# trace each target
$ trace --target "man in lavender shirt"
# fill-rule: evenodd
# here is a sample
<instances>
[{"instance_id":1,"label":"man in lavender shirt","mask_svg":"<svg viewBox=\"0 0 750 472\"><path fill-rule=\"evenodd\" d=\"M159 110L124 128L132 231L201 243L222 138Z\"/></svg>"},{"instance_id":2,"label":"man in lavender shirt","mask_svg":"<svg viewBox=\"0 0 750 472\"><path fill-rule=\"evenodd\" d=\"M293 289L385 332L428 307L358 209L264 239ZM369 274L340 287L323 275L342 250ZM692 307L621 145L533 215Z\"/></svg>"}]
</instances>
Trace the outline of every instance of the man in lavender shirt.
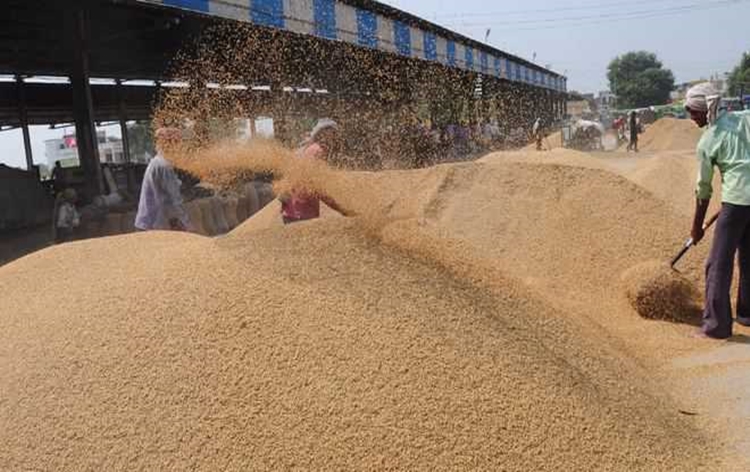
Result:
<instances>
[{"instance_id":1,"label":"man in lavender shirt","mask_svg":"<svg viewBox=\"0 0 750 472\"><path fill-rule=\"evenodd\" d=\"M181 130L173 128L160 128L156 134L158 155L151 160L145 172L135 224L136 228L143 231L154 230L169 230L186 231L189 226L189 218L183 204L182 196L180 191L181 183L169 161L164 157L163 150L180 142L181 138Z\"/></svg>"}]
</instances>

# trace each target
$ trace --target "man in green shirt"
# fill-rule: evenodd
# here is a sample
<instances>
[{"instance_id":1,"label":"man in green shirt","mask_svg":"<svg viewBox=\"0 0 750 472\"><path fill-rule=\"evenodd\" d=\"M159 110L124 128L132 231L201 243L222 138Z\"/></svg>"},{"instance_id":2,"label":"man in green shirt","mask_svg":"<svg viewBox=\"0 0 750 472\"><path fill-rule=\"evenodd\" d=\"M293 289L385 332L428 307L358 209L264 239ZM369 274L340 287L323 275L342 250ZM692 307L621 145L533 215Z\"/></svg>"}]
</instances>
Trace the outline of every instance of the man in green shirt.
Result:
<instances>
[{"instance_id":1,"label":"man in green shirt","mask_svg":"<svg viewBox=\"0 0 750 472\"><path fill-rule=\"evenodd\" d=\"M735 255L739 255L740 278L736 322L750 327L750 111L719 114L720 94L707 82L689 89L685 107L699 127L707 127L698 145L699 172L696 192L697 202L692 231L693 240L696 244L704 238L703 225L711 196L714 168L718 168L722 178L722 209L716 225L713 244L706 267L706 297L702 333L711 338L724 339L731 337L733 324L730 297Z\"/></svg>"}]
</instances>

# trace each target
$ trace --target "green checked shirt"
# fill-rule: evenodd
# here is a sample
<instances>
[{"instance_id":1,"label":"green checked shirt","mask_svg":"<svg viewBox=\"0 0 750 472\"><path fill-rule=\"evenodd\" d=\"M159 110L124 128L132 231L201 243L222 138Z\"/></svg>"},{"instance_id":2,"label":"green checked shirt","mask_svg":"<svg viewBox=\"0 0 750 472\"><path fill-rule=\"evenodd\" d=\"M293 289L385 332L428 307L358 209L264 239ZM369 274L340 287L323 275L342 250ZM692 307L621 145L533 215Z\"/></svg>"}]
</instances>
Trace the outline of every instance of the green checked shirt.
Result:
<instances>
[{"instance_id":1,"label":"green checked shirt","mask_svg":"<svg viewBox=\"0 0 750 472\"><path fill-rule=\"evenodd\" d=\"M750 109L748 111L725 113L711 126L704 133L698 145L697 150L699 162L699 172L696 193L697 198L703 200L709 200L713 192L712 183L715 166L720 170L722 185L722 202L737 205L750 206Z\"/></svg>"}]
</instances>

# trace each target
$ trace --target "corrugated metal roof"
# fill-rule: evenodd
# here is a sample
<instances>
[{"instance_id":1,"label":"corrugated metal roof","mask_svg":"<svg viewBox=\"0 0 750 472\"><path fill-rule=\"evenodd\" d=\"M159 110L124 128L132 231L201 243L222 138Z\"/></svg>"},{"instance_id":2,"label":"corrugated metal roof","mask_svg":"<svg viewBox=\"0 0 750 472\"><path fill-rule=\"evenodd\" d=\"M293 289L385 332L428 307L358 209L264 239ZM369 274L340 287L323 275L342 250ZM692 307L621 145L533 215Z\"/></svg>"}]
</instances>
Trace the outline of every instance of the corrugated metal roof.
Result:
<instances>
[{"instance_id":1,"label":"corrugated metal roof","mask_svg":"<svg viewBox=\"0 0 750 472\"><path fill-rule=\"evenodd\" d=\"M138 3L144 3L183 10L285 30L297 33L313 35L324 39L342 41L406 56L416 59L442 63L447 66L486 74L547 89L561 91L566 91L566 78L529 61L494 48L408 13L373 0L133 0ZM455 55L456 48L462 50L463 54Z\"/></svg>"}]
</instances>

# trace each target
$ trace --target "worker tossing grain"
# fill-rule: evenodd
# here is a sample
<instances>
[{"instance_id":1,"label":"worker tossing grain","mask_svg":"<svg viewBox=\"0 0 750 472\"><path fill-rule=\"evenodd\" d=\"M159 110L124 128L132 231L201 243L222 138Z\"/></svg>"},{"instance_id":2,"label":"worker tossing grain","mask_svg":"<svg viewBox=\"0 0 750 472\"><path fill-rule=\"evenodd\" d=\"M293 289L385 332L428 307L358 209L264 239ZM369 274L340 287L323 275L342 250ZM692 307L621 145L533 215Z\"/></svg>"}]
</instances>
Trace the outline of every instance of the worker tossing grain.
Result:
<instances>
[{"instance_id":1,"label":"worker tossing grain","mask_svg":"<svg viewBox=\"0 0 750 472\"><path fill-rule=\"evenodd\" d=\"M709 82L694 86L687 92L686 109L698 126L707 128L698 145L699 172L696 192L697 202L692 231L692 239L696 244L704 238L704 221L712 194L712 183L715 166L719 169L722 179L722 209L716 225L713 244L706 267L706 300L702 333L708 337L722 339L732 337L732 319L730 293L735 255L739 253L739 291L737 307L737 322L750 327L750 112L720 113L720 95Z\"/></svg>"},{"instance_id":2,"label":"worker tossing grain","mask_svg":"<svg viewBox=\"0 0 750 472\"><path fill-rule=\"evenodd\" d=\"M164 156L165 151L179 144L181 140L181 130L173 128L161 128L156 132L157 150L157 156L150 161L144 176L135 226L141 230L173 230L186 231L189 225L189 218L183 204L183 200L180 192L181 182L177 176L172 165Z\"/></svg>"},{"instance_id":3,"label":"worker tossing grain","mask_svg":"<svg viewBox=\"0 0 750 472\"><path fill-rule=\"evenodd\" d=\"M320 200L331 208L345 216L350 215L334 199L327 195L311 192L305 189L297 188L281 196L282 206L282 217L285 224L293 223L318 218L320 214ZM305 159L329 161L336 152L340 146L340 137L337 123L329 119L320 119L312 131L310 139L299 151L298 158Z\"/></svg>"}]
</instances>

